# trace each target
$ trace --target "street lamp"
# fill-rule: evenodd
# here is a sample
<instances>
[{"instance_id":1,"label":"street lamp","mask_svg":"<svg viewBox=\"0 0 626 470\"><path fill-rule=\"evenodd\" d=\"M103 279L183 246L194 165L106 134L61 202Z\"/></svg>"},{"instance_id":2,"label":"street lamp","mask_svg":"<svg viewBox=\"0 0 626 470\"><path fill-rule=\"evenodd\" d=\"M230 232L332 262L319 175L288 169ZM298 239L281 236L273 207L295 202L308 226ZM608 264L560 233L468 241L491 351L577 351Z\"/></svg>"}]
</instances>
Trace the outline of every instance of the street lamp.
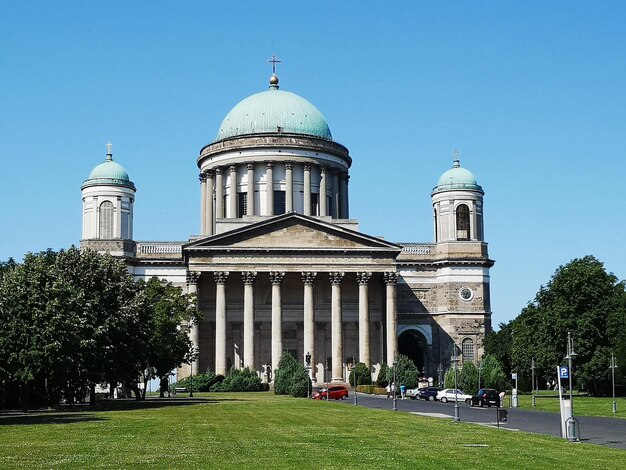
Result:
<instances>
[{"instance_id":1,"label":"street lamp","mask_svg":"<svg viewBox=\"0 0 626 470\"><path fill-rule=\"evenodd\" d=\"M481 361L479 362L478 373L479 371L478 380L478 390L482 389L481 388L481 375L483 368L483 361L481 358Z\"/></svg>"},{"instance_id":2,"label":"street lamp","mask_svg":"<svg viewBox=\"0 0 626 470\"><path fill-rule=\"evenodd\" d=\"M612 411L612 412L614 416L617 412L617 408L615 390L615 370L617 367L616 359L613 352L612 352L611 357L611 363L610 367L612 371L612 396L613 394Z\"/></svg>"},{"instance_id":3,"label":"street lamp","mask_svg":"<svg viewBox=\"0 0 626 470\"><path fill-rule=\"evenodd\" d=\"M357 399L357 390L358 380L357 373L356 364L354 356L353 357L353 365L354 385L354 404L356 407L358 402Z\"/></svg>"},{"instance_id":4,"label":"street lamp","mask_svg":"<svg viewBox=\"0 0 626 470\"><path fill-rule=\"evenodd\" d=\"M443 370L442 363L440 362L437 369L438 375L438 386L439 388L443 388Z\"/></svg>"},{"instance_id":5,"label":"street lamp","mask_svg":"<svg viewBox=\"0 0 626 470\"><path fill-rule=\"evenodd\" d=\"M567 434L568 440L573 441L578 441L576 434L576 421L574 417L573 402L572 379L573 374L572 365L572 361L577 355L574 351L573 344L573 340L569 331L568 330L567 339L567 356L564 358L568 360L569 391L570 407L571 413L571 417L568 421L568 430Z\"/></svg>"},{"instance_id":6,"label":"street lamp","mask_svg":"<svg viewBox=\"0 0 626 470\"><path fill-rule=\"evenodd\" d=\"M397 354L398 353L394 352L393 373L393 382L391 388L392 393L393 397L393 411L397 411L397 407L396 386L396 372L397 358Z\"/></svg>"},{"instance_id":7,"label":"street lamp","mask_svg":"<svg viewBox=\"0 0 626 470\"><path fill-rule=\"evenodd\" d=\"M454 422L458 422L460 421L458 401L458 395L457 372L457 364L459 360L457 353L457 348L456 344L453 344L453 354L450 361L454 363L454 376L455 396Z\"/></svg>"},{"instance_id":8,"label":"street lamp","mask_svg":"<svg viewBox=\"0 0 626 470\"><path fill-rule=\"evenodd\" d=\"M532 383L531 386L532 402L532 406L535 407L536 406L535 387L535 365L534 356L531 360L531 373L532 379L531 378Z\"/></svg>"}]
</instances>

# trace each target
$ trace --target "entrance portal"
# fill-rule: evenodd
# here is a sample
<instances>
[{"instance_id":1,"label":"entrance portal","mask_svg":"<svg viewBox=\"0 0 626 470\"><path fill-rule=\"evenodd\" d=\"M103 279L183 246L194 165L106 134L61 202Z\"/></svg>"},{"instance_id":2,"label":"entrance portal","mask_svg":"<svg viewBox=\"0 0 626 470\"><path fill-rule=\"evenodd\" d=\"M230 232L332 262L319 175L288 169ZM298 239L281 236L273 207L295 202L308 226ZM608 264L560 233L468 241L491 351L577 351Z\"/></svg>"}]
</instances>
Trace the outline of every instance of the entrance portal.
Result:
<instances>
[{"instance_id":1,"label":"entrance portal","mask_svg":"<svg viewBox=\"0 0 626 470\"><path fill-rule=\"evenodd\" d=\"M427 342L423 334L416 330L406 330L398 337L398 347L399 353L408 357L413 361L421 375L426 375L425 367L426 361Z\"/></svg>"}]
</instances>

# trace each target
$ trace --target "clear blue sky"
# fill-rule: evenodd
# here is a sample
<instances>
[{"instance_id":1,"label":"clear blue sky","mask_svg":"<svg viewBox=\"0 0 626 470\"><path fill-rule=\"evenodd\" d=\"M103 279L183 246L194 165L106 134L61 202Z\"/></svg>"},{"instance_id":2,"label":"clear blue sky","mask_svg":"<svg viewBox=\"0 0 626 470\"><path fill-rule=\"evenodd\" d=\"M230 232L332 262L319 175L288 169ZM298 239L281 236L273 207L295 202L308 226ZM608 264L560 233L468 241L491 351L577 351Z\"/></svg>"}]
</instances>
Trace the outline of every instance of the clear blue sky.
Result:
<instances>
[{"instance_id":1,"label":"clear blue sky","mask_svg":"<svg viewBox=\"0 0 626 470\"><path fill-rule=\"evenodd\" d=\"M490 273L494 325L515 317L560 264L592 253L620 278L626 277L624 163L626 144L626 2L467 1L463 2L317 2L3 1L0 13L0 190L0 259L21 258L25 252L65 248L78 243L81 235L81 185L93 167L104 159L106 141L113 142L114 158L126 168L138 189L135 210L135 234L137 240L183 240L199 231L199 188L196 158L201 147L214 139L223 116L242 98L266 88L271 69L265 61L275 52L283 61L278 68L282 88L307 98L325 114L335 139L352 151L350 215L361 220L361 231L396 241L432 242L433 235L430 193L441 174L451 166L453 148L461 150L461 164L471 170L485 190L485 234L495 266Z\"/></svg>"}]
</instances>

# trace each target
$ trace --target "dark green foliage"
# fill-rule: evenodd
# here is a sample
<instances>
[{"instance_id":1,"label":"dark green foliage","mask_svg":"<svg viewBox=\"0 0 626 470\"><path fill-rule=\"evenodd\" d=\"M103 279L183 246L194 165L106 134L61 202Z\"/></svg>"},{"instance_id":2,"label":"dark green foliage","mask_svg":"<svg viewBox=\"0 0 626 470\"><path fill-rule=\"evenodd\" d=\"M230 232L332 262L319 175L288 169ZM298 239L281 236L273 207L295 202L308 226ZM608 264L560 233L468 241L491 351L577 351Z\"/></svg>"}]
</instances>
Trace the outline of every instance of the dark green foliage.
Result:
<instances>
[{"instance_id":1,"label":"dark green foliage","mask_svg":"<svg viewBox=\"0 0 626 470\"><path fill-rule=\"evenodd\" d=\"M380 368L379 373L376 380L376 385L380 387L386 387L389 383L389 368L387 364L383 363Z\"/></svg>"},{"instance_id":2,"label":"dark green foliage","mask_svg":"<svg viewBox=\"0 0 626 470\"><path fill-rule=\"evenodd\" d=\"M203 374L194 375L193 378L187 377L179 380L170 386L170 389L182 387L186 388L188 391L192 381L193 383L193 392L209 392L212 386L221 382L225 379L223 375L216 375L212 373L205 373Z\"/></svg>"},{"instance_id":3,"label":"dark green foliage","mask_svg":"<svg viewBox=\"0 0 626 470\"><path fill-rule=\"evenodd\" d=\"M458 385L465 393L472 394L478 390L478 368L472 362L468 361L463 364L458 377ZM481 379L482 382L482 376Z\"/></svg>"},{"instance_id":4,"label":"dark green foliage","mask_svg":"<svg viewBox=\"0 0 626 470\"><path fill-rule=\"evenodd\" d=\"M492 388L501 391L510 388L509 376L504 372L501 364L496 357L488 354L482 360L483 369L481 375L481 387L486 388Z\"/></svg>"},{"instance_id":5,"label":"dark green foliage","mask_svg":"<svg viewBox=\"0 0 626 470\"><path fill-rule=\"evenodd\" d=\"M417 387L419 380L419 372L416 366L412 360L406 356L400 354L397 356L395 364L396 372L396 383L399 387L402 383L408 388L413 388ZM388 370L387 378L388 382L392 382L394 377L394 372L393 367Z\"/></svg>"},{"instance_id":6,"label":"dark green foliage","mask_svg":"<svg viewBox=\"0 0 626 470\"><path fill-rule=\"evenodd\" d=\"M546 286L541 287L534 300L525 307L519 316L487 341L487 350L502 359L510 350L511 366L506 372L517 372L524 383L530 384L531 360L535 360L537 382L544 385L547 380L554 379L556 366L565 363L567 331L571 331L577 356L573 363L575 387L598 394L606 393L610 386L610 355L612 351L620 351L620 344L625 341L626 297L624 282L620 282L613 274L607 273L602 263L590 255L580 259L575 259L566 265L558 268Z\"/></svg>"},{"instance_id":7,"label":"dark green foliage","mask_svg":"<svg viewBox=\"0 0 626 470\"><path fill-rule=\"evenodd\" d=\"M289 353L285 352L281 357L278 368L275 372L274 389L275 394L285 395L289 394L295 397L304 397L308 396L310 381L305 367L301 364Z\"/></svg>"},{"instance_id":8,"label":"dark green foliage","mask_svg":"<svg viewBox=\"0 0 626 470\"><path fill-rule=\"evenodd\" d=\"M371 385L371 373L368 367L364 363L360 362L350 371L349 379L349 383L354 386L355 384L355 380L354 376L356 371L357 380L356 383L358 385Z\"/></svg>"},{"instance_id":9,"label":"dark green foliage","mask_svg":"<svg viewBox=\"0 0 626 470\"><path fill-rule=\"evenodd\" d=\"M210 391L215 392L254 392L260 390L261 381L256 371L248 369L250 368L241 369L231 368L229 373L222 381L212 385Z\"/></svg>"}]
</instances>

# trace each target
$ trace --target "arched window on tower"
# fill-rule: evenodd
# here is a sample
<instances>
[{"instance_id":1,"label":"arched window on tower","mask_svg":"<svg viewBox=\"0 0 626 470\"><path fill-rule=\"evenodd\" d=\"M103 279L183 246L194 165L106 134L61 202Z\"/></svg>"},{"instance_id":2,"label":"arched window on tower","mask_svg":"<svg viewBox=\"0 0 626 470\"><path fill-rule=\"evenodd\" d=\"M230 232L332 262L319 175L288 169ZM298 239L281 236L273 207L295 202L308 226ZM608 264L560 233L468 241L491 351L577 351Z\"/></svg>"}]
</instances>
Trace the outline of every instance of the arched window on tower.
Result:
<instances>
[{"instance_id":1,"label":"arched window on tower","mask_svg":"<svg viewBox=\"0 0 626 470\"><path fill-rule=\"evenodd\" d=\"M435 238L435 242L438 242L439 240L438 225L438 216L436 208L434 211L434 224Z\"/></svg>"},{"instance_id":2,"label":"arched window on tower","mask_svg":"<svg viewBox=\"0 0 626 470\"><path fill-rule=\"evenodd\" d=\"M467 338L462 341L462 350L463 362L474 362L474 342L471 338Z\"/></svg>"},{"instance_id":3,"label":"arched window on tower","mask_svg":"<svg viewBox=\"0 0 626 470\"><path fill-rule=\"evenodd\" d=\"M456 221L457 237L457 241L470 241L470 214L469 207L464 204L460 204L456 210Z\"/></svg>"},{"instance_id":4,"label":"arched window on tower","mask_svg":"<svg viewBox=\"0 0 626 470\"><path fill-rule=\"evenodd\" d=\"M109 201L105 201L100 205L99 216L99 238L104 239L112 239L113 237L114 205Z\"/></svg>"}]
</instances>

